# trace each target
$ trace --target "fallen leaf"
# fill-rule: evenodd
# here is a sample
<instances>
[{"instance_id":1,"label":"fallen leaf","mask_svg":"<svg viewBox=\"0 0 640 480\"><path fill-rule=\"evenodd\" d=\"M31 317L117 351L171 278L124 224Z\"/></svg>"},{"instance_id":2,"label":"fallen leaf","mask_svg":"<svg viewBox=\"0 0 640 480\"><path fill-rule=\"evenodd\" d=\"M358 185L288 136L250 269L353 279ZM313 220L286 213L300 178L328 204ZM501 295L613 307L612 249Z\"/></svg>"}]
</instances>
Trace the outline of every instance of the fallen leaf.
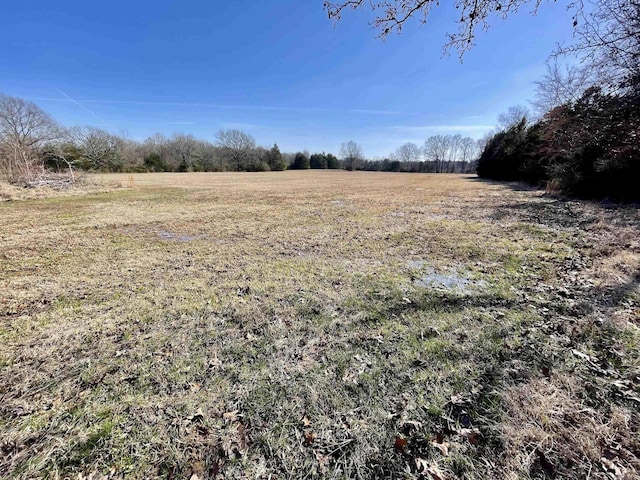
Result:
<instances>
[{"instance_id":1,"label":"fallen leaf","mask_svg":"<svg viewBox=\"0 0 640 480\"><path fill-rule=\"evenodd\" d=\"M190 480L202 480L203 476L204 469L203 465L200 461L196 461L193 465L191 469L191 471Z\"/></svg>"},{"instance_id":2,"label":"fallen leaf","mask_svg":"<svg viewBox=\"0 0 640 480\"><path fill-rule=\"evenodd\" d=\"M318 451L315 451L315 456L319 466L320 472L323 474L327 472L327 466L329 463L329 457L325 455L320 454Z\"/></svg>"},{"instance_id":3,"label":"fallen leaf","mask_svg":"<svg viewBox=\"0 0 640 480\"><path fill-rule=\"evenodd\" d=\"M408 443L408 440L404 438L396 436L395 438L394 447L397 451L402 452L404 452L406 447Z\"/></svg>"},{"instance_id":4,"label":"fallen leaf","mask_svg":"<svg viewBox=\"0 0 640 480\"><path fill-rule=\"evenodd\" d=\"M176 466L171 466L168 473L167 478L167 480L174 480L175 478Z\"/></svg>"},{"instance_id":5,"label":"fallen leaf","mask_svg":"<svg viewBox=\"0 0 640 480\"><path fill-rule=\"evenodd\" d=\"M305 427L305 428L310 426L311 424L311 422L307 416L305 415L301 420L302 425Z\"/></svg>"},{"instance_id":6,"label":"fallen leaf","mask_svg":"<svg viewBox=\"0 0 640 480\"><path fill-rule=\"evenodd\" d=\"M238 453L242 455L242 454L246 453L249 441L249 439L245 428L242 423L237 423L237 430L239 437L239 446Z\"/></svg>"},{"instance_id":7,"label":"fallen leaf","mask_svg":"<svg viewBox=\"0 0 640 480\"><path fill-rule=\"evenodd\" d=\"M597 361L597 358L594 357L575 349L572 349L571 351L573 355L586 361L591 362Z\"/></svg>"},{"instance_id":8,"label":"fallen leaf","mask_svg":"<svg viewBox=\"0 0 640 480\"><path fill-rule=\"evenodd\" d=\"M233 411L223 413L222 418L226 420L232 421L232 422L237 420L239 416L239 411L237 410Z\"/></svg>"},{"instance_id":9,"label":"fallen leaf","mask_svg":"<svg viewBox=\"0 0 640 480\"><path fill-rule=\"evenodd\" d=\"M317 436L314 432L305 432L304 435L305 439L305 443L308 445L312 444Z\"/></svg>"},{"instance_id":10,"label":"fallen leaf","mask_svg":"<svg viewBox=\"0 0 640 480\"><path fill-rule=\"evenodd\" d=\"M435 440L431 440L430 444L441 452L443 456L448 456L449 450L449 446L450 446L449 442L443 442L441 443Z\"/></svg>"},{"instance_id":11,"label":"fallen leaf","mask_svg":"<svg viewBox=\"0 0 640 480\"><path fill-rule=\"evenodd\" d=\"M461 437L467 440L470 444L474 445L478 445L480 442L481 435L479 430L476 428L470 429L462 429L458 432Z\"/></svg>"},{"instance_id":12,"label":"fallen leaf","mask_svg":"<svg viewBox=\"0 0 640 480\"><path fill-rule=\"evenodd\" d=\"M218 460L214 460L211 467L209 469L209 477L211 478L215 478L220 472L220 463Z\"/></svg>"},{"instance_id":13,"label":"fallen leaf","mask_svg":"<svg viewBox=\"0 0 640 480\"><path fill-rule=\"evenodd\" d=\"M613 474L615 479L622 479L626 473L626 469L613 461L606 458L607 457L602 457L600 460L606 470Z\"/></svg>"},{"instance_id":14,"label":"fallen leaf","mask_svg":"<svg viewBox=\"0 0 640 480\"><path fill-rule=\"evenodd\" d=\"M194 414L187 417L186 420L187 420L194 423L202 421L204 419L204 415L201 409L198 409Z\"/></svg>"},{"instance_id":15,"label":"fallen leaf","mask_svg":"<svg viewBox=\"0 0 640 480\"><path fill-rule=\"evenodd\" d=\"M430 475L430 477L434 480L443 480L445 479L444 475L440 470L437 465L433 464L428 466L427 467L425 471L425 475Z\"/></svg>"}]
</instances>

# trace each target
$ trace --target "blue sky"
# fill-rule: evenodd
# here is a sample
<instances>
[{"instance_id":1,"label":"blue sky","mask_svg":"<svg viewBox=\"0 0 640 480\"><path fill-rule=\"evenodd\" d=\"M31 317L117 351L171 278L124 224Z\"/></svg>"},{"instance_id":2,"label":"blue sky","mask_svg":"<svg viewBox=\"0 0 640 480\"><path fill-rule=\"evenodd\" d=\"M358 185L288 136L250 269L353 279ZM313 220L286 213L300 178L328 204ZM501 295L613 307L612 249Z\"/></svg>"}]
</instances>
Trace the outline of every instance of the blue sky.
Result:
<instances>
[{"instance_id":1,"label":"blue sky","mask_svg":"<svg viewBox=\"0 0 640 480\"><path fill-rule=\"evenodd\" d=\"M477 138L490 129L500 111L533 98L534 83L544 72L544 62L557 42L571 40L571 17L564 2L543 4L534 18L527 7L507 21L495 20L488 32L479 32L477 46L460 62L455 54L441 58L446 32L456 30L457 11L448 5L434 9L428 24L409 23L401 35L380 40L369 26L369 11L347 12L335 28L322 9L322 0L235 0L231 3L209 0L170 0L92 2L73 0L27 0L20 2L3 2L0 10L0 92L33 100L64 125L94 125L139 141L152 134L182 132L212 141L218 129L239 128L253 135L259 144L269 146L277 141L283 151L304 150L338 153L342 141L354 140L362 145L368 157L384 156L409 140L421 145L428 136L439 133L459 133Z\"/></svg>"}]
</instances>

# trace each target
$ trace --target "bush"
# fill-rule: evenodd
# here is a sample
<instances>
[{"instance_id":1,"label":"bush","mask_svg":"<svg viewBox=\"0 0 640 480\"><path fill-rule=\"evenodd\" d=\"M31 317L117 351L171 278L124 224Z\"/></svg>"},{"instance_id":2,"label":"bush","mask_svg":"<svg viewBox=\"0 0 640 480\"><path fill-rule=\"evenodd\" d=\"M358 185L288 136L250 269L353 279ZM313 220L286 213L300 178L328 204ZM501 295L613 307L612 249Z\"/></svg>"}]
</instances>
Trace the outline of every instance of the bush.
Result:
<instances>
[{"instance_id":1,"label":"bush","mask_svg":"<svg viewBox=\"0 0 640 480\"><path fill-rule=\"evenodd\" d=\"M264 161L256 161L249 164L248 163L247 170L249 172L264 172L271 171L269 164Z\"/></svg>"}]
</instances>

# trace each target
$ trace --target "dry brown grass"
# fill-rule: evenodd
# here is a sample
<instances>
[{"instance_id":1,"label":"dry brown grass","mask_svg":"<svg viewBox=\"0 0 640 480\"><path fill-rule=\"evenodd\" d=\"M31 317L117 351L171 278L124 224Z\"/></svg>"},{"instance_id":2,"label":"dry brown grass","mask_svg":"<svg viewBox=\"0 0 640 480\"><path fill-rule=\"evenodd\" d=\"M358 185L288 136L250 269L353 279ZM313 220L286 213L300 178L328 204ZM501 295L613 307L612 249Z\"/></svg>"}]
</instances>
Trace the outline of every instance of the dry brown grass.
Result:
<instances>
[{"instance_id":1,"label":"dry brown grass","mask_svg":"<svg viewBox=\"0 0 640 480\"><path fill-rule=\"evenodd\" d=\"M580 397L581 384L567 374L549 378L537 379L510 387L504 392L508 414L502 428L508 441L507 450L512 472L521 476L537 470L543 473L548 461L553 470L562 470L565 475L580 478L612 477L631 480L638 477L640 469L640 460L637 456L640 446L640 440L637 436L638 418L631 410L614 405L607 411L598 410L586 404ZM555 467L548 459L551 455L557 458Z\"/></svg>"},{"instance_id":2,"label":"dry brown grass","mask_svg":"<svg viewBox=\"0 0 640 480\"><path fill-rule=\"evenodd\" d=\"M181 478L423 477L466 478L635 478L638 467L639 342L638 211L632 208L606 208L598 204L559 201L517 186L478 181L464 176L313 171L274 173L102 175L98 180L127 187L106 193L2 203L0 216L0 476L12 478L72 477Z\"/></svg>"}]
</instances>

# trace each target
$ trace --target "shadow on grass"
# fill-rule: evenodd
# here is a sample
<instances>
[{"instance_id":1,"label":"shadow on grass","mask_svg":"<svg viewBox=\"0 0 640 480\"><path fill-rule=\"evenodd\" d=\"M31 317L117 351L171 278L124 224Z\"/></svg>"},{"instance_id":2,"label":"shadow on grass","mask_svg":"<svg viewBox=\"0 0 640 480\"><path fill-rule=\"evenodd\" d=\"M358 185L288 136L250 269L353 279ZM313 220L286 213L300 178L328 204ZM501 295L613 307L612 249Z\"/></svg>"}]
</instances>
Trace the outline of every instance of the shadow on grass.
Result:
<instances>
[{"instance_id":1,"label":"shadow on grass","mask_svg":"<svg viewBox=\"0 0 640 480\"><path fill-rule=\"evenodd\" d=\"M570 202L557 199L550 199L543 202L528 202L506 203L496 207L490 218L496 220L501 220L507 218L513 218L518 221L534 225L543 225L548 227L561 228L584 228L596 222L599 219L594 215L588 212L575 202Z\"/></svg>"},{"instance_id":2,"label":"shadow on grass","mask_svg":"<svg viewBox=\"0 0 640 480\"><path fill-rule=\"evenodd\" d=\"M592 300L604 310L613 310L632 298L631 297L632 293L640 288L640 269L633 275L631 275L627 281L619 285L613 286L602 286L593 288L588 295Z\"/></svg>"},{"instance_id":3,"label":"shadow on grass","mask_svg":"<svg viewBox=\"0 0 640 480\"><path fill-rule=\"evenodd\" d=\"M490 185L494 185L508 188L514 191L541 191L545 190L541 187L531 185L524 182L516 181L502 181L486 179L475 176L469 176L464 178L467 180L470 180L475 182Z\"/></svg>"}]
</instances>

